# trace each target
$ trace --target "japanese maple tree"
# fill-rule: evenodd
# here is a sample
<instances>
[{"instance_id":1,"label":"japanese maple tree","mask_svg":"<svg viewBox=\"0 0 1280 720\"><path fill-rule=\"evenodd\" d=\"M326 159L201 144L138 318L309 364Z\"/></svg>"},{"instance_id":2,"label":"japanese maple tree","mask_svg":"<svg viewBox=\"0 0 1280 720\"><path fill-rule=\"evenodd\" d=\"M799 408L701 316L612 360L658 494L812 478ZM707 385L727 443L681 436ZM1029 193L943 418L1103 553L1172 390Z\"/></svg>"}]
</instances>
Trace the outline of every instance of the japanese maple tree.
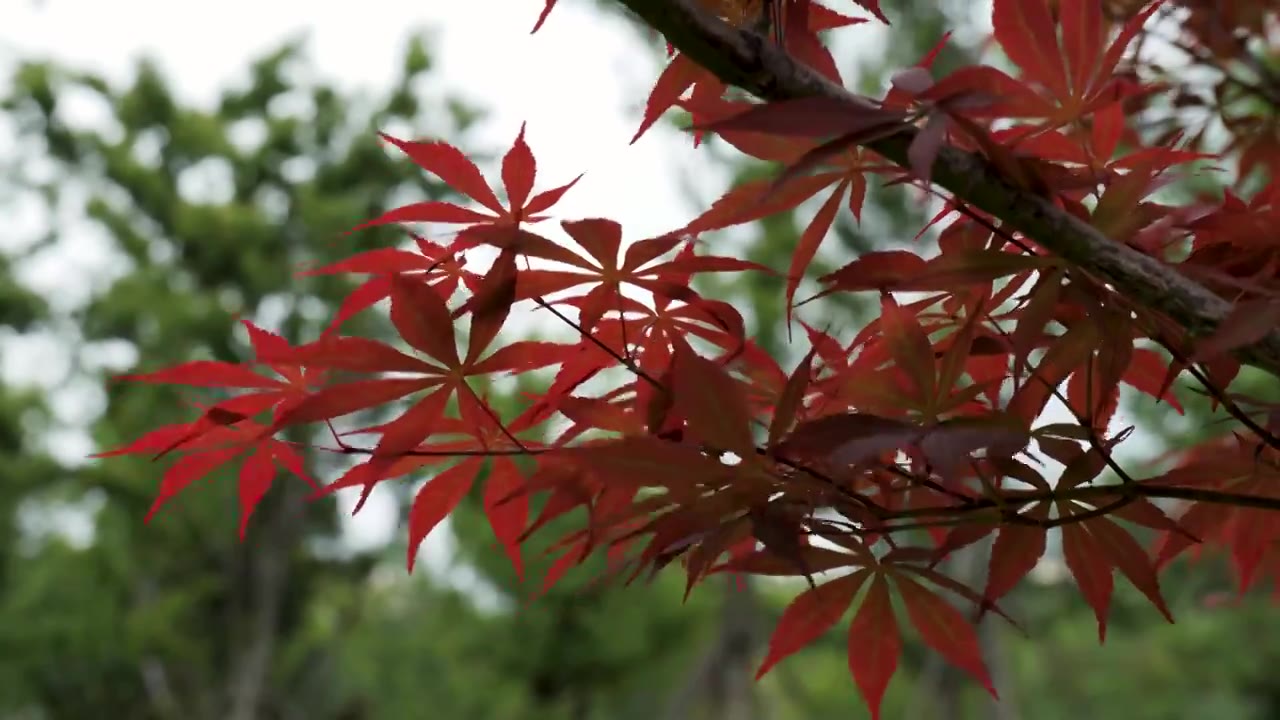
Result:
<instances>
[{"instance_id":1,"label":"japanese maple tree","mask_svg":"<svg viewBox=\"0 0 1280 720\"><path fill-rule=\"evenodd\" d=\"M993 693L972 625L1023 580L1045 552L1049 532L1060 533L1064 560L1104 634L1116 570L1172 621L1158 581L1162 566L1190 550L1227 552L1243 591L1267 580L1280 587L1280 406L1229 390L1244 364L1280 377L1280 130L1280 71L1275 71L1276 0L993 0L991 62L936 76L932 53L897 73L883 98L862 97L845 90L826 36L888 22L875 0L620 0L668 41L671 58L648 98L637 136L670 109L687 111L697 138L713 133L746 154L778 165L774 177L733 188L684 227L637 240L609 218L560 220L571 245L546 235L557 202L577 182L542 178L522 127L492 178L445 140L384 139L471 202L421 202L400 207L361 226L424 223L457 231L363 254L312 272L366 275L324 334L298 347L247 321L255 358L242 365L198 360L128 379L224 389L185 425L164 427L106 455L142 452L175 459L161 478L156 507L219 465L238 462L243 524L281 469L317 485L317 498L337 491L426 474L409 513L409 566L423 540L482 476L492 529L518 568L523 540L553 519L578 511L580 528L563 539L546 585L595 552L606 552L613 572L627 579L678 565L692 587L714 575L742 573L806 579L772 636L761 674L847 617L850 672L874 715L901 654L903 625ZM942 199L936 254L897 248L871 252L822 277L820 295L876 292L880 314L849 341L809 316L799 289L841 206L858 217L870 176ZM1115 459L1115 449L1132 431L1115 423L1121 385L1182 410L1170 389L1179 378L1191 383L1228 415L1216 438L1174 454L1148 478ZM787 368L752 341L737 308L691 287L703 273L773 273L785 277L785 314L803 359ZM715 251L715 231L787 211L814 197L823 199L785 267L766 267ZM523 395L518 415L503 418L471 379L539 371L555 371L543 392ZM315 426L315 442L360 461L338 479L313 481L297 450L298 426ZM937 569L948 553L992 537L986 587L968 587ZM512 308L524 305L574 330L573 343L508 338ZM343 323L385 300L402 344L345 335ZM1174 203L1160 190L1193 172L1218 172L1226 191ZM337 427L343 416L390 407L400 412L378 427ZM530 1L531 23L554 22L554 0ZM1050 402L1065 406L1074 423L1043 422ZM482 273L475 255L497 258ZM1064 468L1046 476L1046 456Z\"/></svg>"}]
</instances>

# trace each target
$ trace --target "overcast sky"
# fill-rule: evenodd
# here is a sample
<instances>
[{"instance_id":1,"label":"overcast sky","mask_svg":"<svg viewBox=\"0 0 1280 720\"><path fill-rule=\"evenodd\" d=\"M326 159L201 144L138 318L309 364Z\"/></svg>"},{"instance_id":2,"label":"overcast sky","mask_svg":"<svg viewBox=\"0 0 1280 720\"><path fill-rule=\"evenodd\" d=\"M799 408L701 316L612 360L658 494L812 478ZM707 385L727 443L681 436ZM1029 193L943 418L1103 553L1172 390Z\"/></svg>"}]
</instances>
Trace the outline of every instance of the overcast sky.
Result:
<instances>
[{"instance_id":1,"label":"overcast sky","mask_svg":"<svg viewBox=\"0 0 1280 720\"><path fill-rule=\"evenodd\" d=\"M641 236L658 232L683 219L690 209L675 186L663 179L670 174L675 133L655 133L628 147L638 121L628 105L650 85L657 69L656 60L619 18L603 16L588 3L565 0L537 36L528 33L542 4L533 0L486 0L474 2L425 2L410 0L363 0L357 3L319 3L290 0L225 0L214 4L132 0L102 3L85 0L45 0L40 6L21 0L0 0L6 11L5 27L0 28L0 60L8 64L15 56L50 56L124 79L141 52L158 58L183 99L211 104L220 89L242 79L247 61L275 48L289 36L305 30L318 74L348 88L384 88L398 75L407 34L422 27L430 30L437 70L431 80L491 111L476 137L494 146L508 145L523 121L529 121L528 139L538 157L540 174L553 181L589 173L557 209L570 216L592 214L616 217Z\"/></svg>"}]
</instances>

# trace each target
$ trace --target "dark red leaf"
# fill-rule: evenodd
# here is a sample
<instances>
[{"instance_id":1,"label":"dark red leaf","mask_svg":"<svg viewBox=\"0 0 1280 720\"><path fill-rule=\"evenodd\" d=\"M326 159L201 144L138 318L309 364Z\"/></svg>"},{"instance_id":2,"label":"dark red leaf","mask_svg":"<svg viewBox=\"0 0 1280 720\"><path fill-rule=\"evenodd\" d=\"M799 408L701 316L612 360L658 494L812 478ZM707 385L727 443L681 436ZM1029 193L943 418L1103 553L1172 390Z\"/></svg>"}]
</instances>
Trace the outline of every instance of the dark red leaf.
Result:
<instances>
[{"instance_id":1,"label":"dark red leaf","mask_svg":"<svg viewBox=\"0 0 1280 720\"><path fill-rule=\"evenodd\" d=\"M416 402L410 409L382 428L382 435L374 452L374 457L397 457L413 449L428 438L434 430L437 422L443 414L448 400L452 394L452 388L445 388L433 392Z\"/></svg>"},{"instance_id":2,"label":"dark red leaf","mask_svg":"<svg viewBox=\"0 0 1280 720\"><path fill-rule=\"evenodd\" d=\"M438 264L439 260L426 257L420 254L395 248L379 248L357 254L340 261L301 273L305 276L345 273L376 274L388 274L429 270Z\"/></svg>"},{"instance_id":3,"label":"dark red leaf","mask_svg":"<svg viewBox=\"0 0 1280 720\"><path fill-rule=\"evenodd\" d=\"M243 451L243 447L232 447L186 455L178 459L163 476L158 494L144 519L148 523L162 505L187 487L219 466L229 461Z\"/></svg>"},{"instance_id":4,"label":"dark red leaf","mask_svg":"<svg viewBox=\"0 0 1280 720\"><path fill-rule=\"evenodd\" d=\"M531 222L530 216L537 213L543 212L557 203L569 189L570 189L584 176L580 174L572 180L560 186L539 193L529 200L524 209L525 221Z\"/></svg>"},{"instance_id":5,"label":"dark red leaf","mask_svg":"<svg viewBox=\"0 0 1280 720\"><path fill-rule=\"evenodd\" d=\"M803 405L804 397L811 381L812 363L816 350L816 346L808 352L787 379L774 411L769 427L768 446L775 446L790 429Z\"/></svg>"},{"instance_id":6,"label":"dark red leaf","mask_svg":"<svg viewBox=\"0 0 1280 720\"><path fill-rule=\"evenodd\" d=\"M928 263L915 253L904 250L876 251L861 255L849 264L834 272L822 277L820 281L847 291L874 290L886 290L894 288L907 279L917 277L925 271Z\"/></svg>"},{"instance_id":7,"label":"dark red leaf","mask_svg":"<svg viewBox=\"0 0 1280 720\"><path fill-rule=\"evenodd\" d=\"M391 320L402 338L414 348L450 367L456 367L459 363L452 317L443 300L435 293L420 283L394 276L391 287Z\"/></svg>"},{"instance_id":8,"label":"dark red leaf","mask_svg":"<svg viewBox=\"0 0 1280 720\"><path fill-rule=\"evenodd\" d=\"M1131 535L1114 522L1104 516L1087 520L1087 528L1108 560L1128 578L1138 590L1144 594L1169 622L1173 622L1173 617L1162 596L1155 567L1149 556Z\"/></svg>"},{"instance_id":9,"label":"dark red leaf","mask_svg":"<svg viewBox=\"0 0 1280 720\"><path fill-rule=\"evenodd\" d=\"M1113 586L1112 567L1106 556L1106 552L1082 524L1076 523L1062 526L1062 548L1065 561L1085 599L1093 609L1098 622L1099 642L1105 641L1107 619Z\"/></svg>"},{"instance_id":10,"label":"dark red leaf","mask_svg":"<svg viewBox=\"0 0 1280 720\"><path fill-rule=\"evenodd\" d=\"M995 0L992 12L992 18L995 35L1005 53L1020 67L1029 79L1046 87L1058 98L1064 98L1069 95L1059 46L1057 29L1046 0Z\"/></svg>"},{"instance_id":11,"label":"dark red leaf","mask_svg":"<svg viewBox=\"0 0 1280 720\"><path fill-rule=\"evenodd\" d=\"M245 536L249 520L254 510L269 489L277 471L270 452L260 449L250 455L241 467L238 486L241 514L239 533L242 540Z\"/></svg>"},{"instance_id":12,"label":"dark red leaf","mask_svg":"<svg viewBox=\"0 0 1280 720\"><path fill-rule=\"evenodd\" d=\"M441 383L436 379L408 378L389 378L385 379L356 381L332 385L308 396L276 420L274 428L278 429L286 426L331 419L387 403L418 391L437 386Z\"/></svg>"},{"instance_id":13,"label":"dark red leaf","mask_svg":"<svg viewBox=\"0 0 1280 720\"><path fill-rule=\"evenodd\" d=\"M851 673L861 692L874 720L880 718L880 707L886 689L896 670L902 649L902 642L897 622L892 609L888 585L883 575L876 574L849 628L848 641L848 662Z\"/></svg>"},{"instance_id":14,"label":"dark red leaf","mask_svg":"<svg viewBox=\"0 0 1280 720\"><path fill-rule=\"evenodd\" d=\"M511 212L515 213L525 205L534 184L536 172L536 161L524 138L526 124L522 123L520 131L512 146L503 159L501 172Z\"/></svg>"},{"instance_id":15,"label":"dark red leaf","mask_svg":"<svg viewBox=\"0 0 1280 720\"><path fill-rule=\"evenodd\" d=\"M262 352L260 359L270 364L297 365L355 372L376 372L439 373L439 369L419 359L405 354L381 342L364 338L329 335L318 341L297 347Z\"/></svg>"},{"instance_id":16,"label":"dark red leaf","mask_svg":"<svg viewBox=\"0 0 1280 720\"><path fill-rule=\"evenodd\" d=\"M975 629L956 609L940 597L909 578L899 574L895 579L899 591L903 598L909 619L920 633L923 640L952 664L968 673L980 682L994 698L997 694L981 656L981 650Z\"/></svg>"},{"instance_id":17,"label":"dark red leaf","mask_svg":"<svg viewBox=\"0 0 1280 720\"><path fill-rule=\"evenodd\" d=\"M751 414L744 396L742 386L717 364L696 354L686 346L677 349L674 357L672 394L677 411L686 418L690 431L703 441L720 450L733 452L744 460L754 458L754 442L750 426Z\"/></svg>"},{"instance_id":18,"label":"dark red leaf","mask_svg":"<svg viewBox=\"0 0 1280 720\"><path fill-rule=\"evenodd\" d=\"M642 122L631 141L632 145L669 109L674 106L687 89L701 76L707 76L707 71L683 55L677 55L662 72L651 91L646 103Z\"/></svg>"},{"instance_id":19,"label":"dark red leaf","mask_svg":"<svg viewBox=\"0 0 1280 720\"><path fill-rule=\"evenodd\" d=\"M412 571L420 546L429 533L445 518L449 515L468 492L473 482L475 474L474 469L464 462L443 471L431 479L418 490L411 505L408 518L409 534L407 565L410 572Z\"/></svg>"},{"instance_id":20,"label":"dark red leaf","mask_svg":"<svg viewBox=\"0 0 1280 720\"><path fill-rule=\"evenodd\" d=\"M575 221L566 221L561 224L566 233L595 259L602 269L616 269L624 231L619 223L606 219L593 218Z\"/></svg>"},{"instance_id":21,"label":"dark red leaf","mask_svg":"<svg viewBox=\"0 0 1280 720\"><path fill-rule=\"evenodd\" d=\"M219 361L202 361L188 362L150 373L123 375L119 379L140 382L182 384L190 386L254 388L277 388L283 386L280 381L259 375L247 367Z\"/></svg>"},{"instance_id":22,"label":"dark red leaf","mask_svg":"<svg viewBox=\"0 0 1280 720\"><path fill-rule=\"evenodd\" d=\"M904 372L913 384L917 394L915 398L922 403L931 401L936 395L936 367L931 344L916 315L900 306L891 296L886 295L881 297L881 330L892 351L896 366Z\"/></svg>"},{"instance_id":23,"label":"dark red leaf","mask_svg":"<svg viewBox=\"0 0 1280 720\"><path fill-rule=\"evenodd\" d=\"M839 621L868 577L868 573L854 573L830 581L801 593L785 608L770 640L768 652L756 675L757 680L769 671L777 663L814 641Z\"/></svg>"},{"instance_id":24,"label":"dark red leaf","mask_svg":"<svg viewBox=\"0 0 1280 720\"><path fill-rule=\"evenodd\" d=\"M913 425L897 420L864 413L848 413L828 416L800 423L779 447L780 454L804 457L827 457L831 463L843 465L856 465L875 458L888 451L900 449L912 443L919 436L919 429Z\"/></svg>"},{"instance_id":25,"label":"dark red leaf","mask_svg":"<svg viewBox=\"0 0 1280 720\"><path fill-rule=\"evenodd\" d=\"M517 272L515 251L503 250L481 282L471 299L462 308L472 312L471 330L468 340L466 363L471 364L478 360L492 343L507 319L516 296Z\"/></svg>"},{"instance_id":26,"label":"dark red leaf","mask_svg":"<svg viewBox=\"0 0 1280 720\"><path fill-rule=\"evenodd\" d=\"M529 496L521 491L524 486L523 478L515 464L505 458L495 458L486 482L484 501L485 512L495 536L502 545L512 564L518 578L524 578L520 544L520 539L528 522Z\"/></svg>"},{"instance_id":27,"label":"dark red leaf","mask_svg":"<svg viewBox=\"0 0 1280 720\"><path fill-rule=\"evenodd\" d=\"M351 228L353 232L383 225L406 223L450 223L461 224L494 222L495 218L448 202L438 201L428 201L411 204L390 210L375 218Z\"/></svg>"},{"instance_id":28,"label":"dark red leaf","mask_svg":"<svg viewBox=\"0 0 1280 720\"><path fill-rule=\"evenodd\" d=\"M1028 525L1008 524L1001 527L992 547L987 583L983 594L985 599L992 602L997 601L1011 590L1034 569L1046 548L1046 528ZM1026 513L1029 518L1045 519L1045 513L1033 511Z\"/></svg>"},{"instance_id":29,"label":"dark red leaf","mask_svg":"<svg viewBox=\"0 0 1280 720\"><path fill-rule=\"evenodd\" d=\"M399 148L419 167L438 176L443 182L458 192L471 198L498 215L503 215L503 208L477 166L463 152L445 142L403 141L380 132L380 137ZM419 203L425 207L432 203Z\"/></svg>"},{"instance_id":30,"label":"dark red leaf","mask_svg":"<svg viewBox=\"0 0 1280 720\"><path fill-rule=\"evenodd\" d=\"M790 328L794 306L794 299L800 283L814 258L822 242L828 235L849 183L845 181L838 185L831 195L814 216L812 220L802 233L796 246L789 269L785 293L785 321Z\"/></svg>"},{"instance_id":31,"label":"dark red leaf","mask_svg":"<svg viewBox=\"0 0 1280 720\"><path fill-rule=\"evenodd\" d=\"M545 5L539 16L531 34L535 33L542 27L555 5L558 0L545 0Z\"/></svg>"},{"instance_id":32,"label":"dark red leaf","mask_svg":"<svg viewBox=\"0 0 1280 720\"><path fill-rule=\"evenodd\" d=\"M518 373L560 363L572 358L572 351L578 348L578 345L538 341L521 341L508 345L501 346L486 358L471 367L469 375L478 375L500 372Z\"/></svg>"}]
</instances>

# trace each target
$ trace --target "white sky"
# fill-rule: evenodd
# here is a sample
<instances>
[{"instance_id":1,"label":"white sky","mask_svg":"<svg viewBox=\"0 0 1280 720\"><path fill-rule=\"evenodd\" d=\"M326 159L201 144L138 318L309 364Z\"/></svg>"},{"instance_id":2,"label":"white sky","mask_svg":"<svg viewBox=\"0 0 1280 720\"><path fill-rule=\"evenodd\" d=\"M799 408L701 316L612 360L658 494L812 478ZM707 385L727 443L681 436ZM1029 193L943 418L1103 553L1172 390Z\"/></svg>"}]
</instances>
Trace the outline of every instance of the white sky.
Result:
<instances>
[{"instance_id":1,"label":"white sky","mask_svg":"<svg viewBox=\"0 0 1280 720\"><path fill-rule=\"evenodd\" d=\"M19 58L47 56L78 67L91 67L117 81L127 78L141 53L157 58L182 100L210 104L220 89L240 80L247 64L300 30L309 32L309 54L318 75L347 88L383 89L398 75L406 37L416 28L432 29L433 83L490 111L471 139L489 149L505 149L524 120L528 122L527 138L539 162L539 188L562 183L583 171L587 175L556 208L562 217L608 216L621 222L631 239L647 237L679 226L726 184L725 170L708 164L705 154L687 152L687 139L668 129L657 127L634 146L627 146L638 122L638 108L659 69L658 61L620 18L602 16L589 2L563 0L538 35L528 33L542 7L540 0L363 0L357 3L322 3L293 0L223 0L214 4L150 0L0 0L0 76ZM390 500L380 503L376 492L366 509L350 523L352 541L362 545L399 537L390 519ZM856 28L859 54L876 51L879 29ZM428 558L433 566L448 555L444 533L435 533ZM704 196L689 199L680 171L693 170ZM233 532L234 518L227 517L227 532Z\"/></svg>"},{"instance_id":2,"label":"white sky","mask_svg":"<svg viewBox=\"0 0 1280 720\"><path fill-rule=\"evenodd\" d=\"M295 32L307 31L316 72L348 88L384 88L398 75L406 37L412 29L429 28L434 39L430 46L437 65L432 80L492 111L477 137L499 149L509 144L523 121L529 121L528 140L538 156L540 175L560 183L585 170L589 174L557 208L564 216L605 215L620 219L640 237L666 230L689 213L676 185L662 180L670 174L674 146L680 142L674 133L652 133L632 147L626 146L638 122L626 106L651 83L657 66L652 55L620 19L603 16L585 3L564 0L538 35L528 33L542 5L535 0L480 0L469 2L366 0L356 3L233 0L211 3L122 0L106 3L83 0L45 0L40 7L21 0L0 0L6 15L0 34L0 62L15 55L49 55L76 65L92 67L114 78L126 78L139 52L158 58L183 99L211 103L220 88L240 79L248 61L276 47ZM644 188L644 199L638 203L633 189Z\"/></svg>"}]
</instances>

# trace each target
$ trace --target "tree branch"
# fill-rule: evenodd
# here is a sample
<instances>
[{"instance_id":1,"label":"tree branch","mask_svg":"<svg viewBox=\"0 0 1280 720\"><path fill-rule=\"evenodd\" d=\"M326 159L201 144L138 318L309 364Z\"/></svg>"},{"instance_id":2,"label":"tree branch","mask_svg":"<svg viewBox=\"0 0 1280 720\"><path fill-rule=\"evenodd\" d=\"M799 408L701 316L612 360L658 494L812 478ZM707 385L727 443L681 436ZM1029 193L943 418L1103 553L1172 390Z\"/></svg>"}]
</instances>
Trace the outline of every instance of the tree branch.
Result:
<instances>
[{"instance_id":1,"label":"tree branch","mask_svg":"<svg viewBox=\"0 0 1280 720\"><path fill-rule=\"evenodd\" d=\"M1233 306L1226 300L1163 262L1115 241L1041 196L1008 183L984 158L952 147L943 147L932 168L932 181L962 200L1002 220L1053 253L1108 282L1143 307L1160 312L1179 324L1192 336L1205 336L1217 328ZM801 64L758 35L732 27L698 7L695 0L618 0L645 23L662 34L673 46L726 83L733 84L769 102L821 95L845 102L857 110L871 107L870 103ZM1238 349L1234 355L1243 362L1280 377L1280 329L1256 342ZM909 170L907 151L916 134L916 128L906 124L898 133L865 143L865 147Z\"/></svg>"}]
</instances>

